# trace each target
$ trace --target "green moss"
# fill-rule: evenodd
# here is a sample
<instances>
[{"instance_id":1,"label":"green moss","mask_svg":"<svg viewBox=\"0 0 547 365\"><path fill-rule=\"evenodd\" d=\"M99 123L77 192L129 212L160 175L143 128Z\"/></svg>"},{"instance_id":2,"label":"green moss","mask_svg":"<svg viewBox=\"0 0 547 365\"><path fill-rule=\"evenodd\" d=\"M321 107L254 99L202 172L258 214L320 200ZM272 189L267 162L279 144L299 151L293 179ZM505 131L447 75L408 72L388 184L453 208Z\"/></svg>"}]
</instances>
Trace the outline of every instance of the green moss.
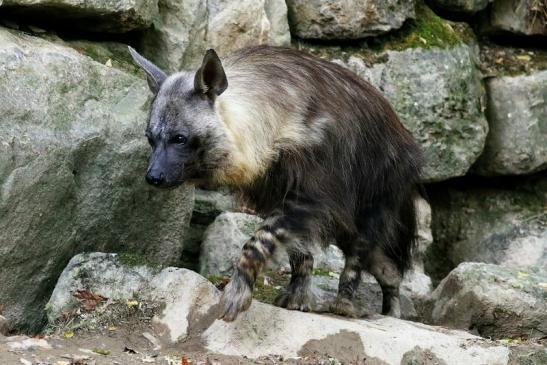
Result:
<instances>
[{"instance_id":1,"label":"green moss","mask_svg":"<svg viewBox=\"0 0 547 365\"><path fill-rule=\"evenodd\" d=\"M161 265L156 264L151 262L145 257L140 255L125 253L120 253L118 256L118 261L123 265L129 267L144 266L148 266L154 268L159 268Z\"/></svg>"},{"instance_id":2,"label":"green moss","mask_svg":"<svg viewBox=\"0 0 547 365\"><path fill-rule=\"evenodd\" d=\"M476 43L476 38L470 26L465 23L448 22L440 18L429 8L422 1L416 5L416 18L409 20L399 29L383 35L348 42L338 41L334 44L329 42L312 41L293 38L292 46L328 60L338 59L347 62L351 56L361 59L368 67L378 63L385 63L388 59L388 55L384 52L389 50L402 51L406 49L419 48L427 49L436 47L445 49L454 47L464 43Z\"/></svg>"},{"instance_id":3,"label":"green moss","mask_svg":"<svg viewBox=\"0 0 547 365\"><path fill-rule=\"evenodd\" d=\"M456 46L464 42L463 40L473 36L469 28L461 25L452 25L446 21L437 16L431 9L421 2L416 5L416 19L407 21L403 27L399 30L383 36L377 37L373 42L372 48L378 50L402 50L410 48L431 48L435 47L442 48L448 48Z\"/></svg>"},{"instance_id":4,"label":"green moss","mask_svg":"<svg viewBox=\"0 0 547 365\"><path fill-rule=\"evenodd\" d=\"M258 228L259 223L255 221L246 221L241 228L241 231L245 234L249 236L253 236Z\"/></svg>"},{"instance_id":5,"label":"green moss","mask_svg":"<svg viewBox=\"0 0 547 365\"><path fill-rule=\"evenodd\" d=\"M264 285L264 276L260 276L257 280L255 286L253 294L253 298L259 301L266 303L272 304L279 293L281 289L287 285L289 281L289 275L279 273L275 272L269 272L265 275L270 279L269 285Z\"/></svg>"},{"instance_id":6,"label":"green moss","mask_svg":"<svg viewBox=\"0 0 547 365\"><path fill-rule=\"evenodd\" d=\"M48 302L45 306L44 309L46 312L47 313L51 312L53 308L52 304Z\"/></svg>"}]
</instances>

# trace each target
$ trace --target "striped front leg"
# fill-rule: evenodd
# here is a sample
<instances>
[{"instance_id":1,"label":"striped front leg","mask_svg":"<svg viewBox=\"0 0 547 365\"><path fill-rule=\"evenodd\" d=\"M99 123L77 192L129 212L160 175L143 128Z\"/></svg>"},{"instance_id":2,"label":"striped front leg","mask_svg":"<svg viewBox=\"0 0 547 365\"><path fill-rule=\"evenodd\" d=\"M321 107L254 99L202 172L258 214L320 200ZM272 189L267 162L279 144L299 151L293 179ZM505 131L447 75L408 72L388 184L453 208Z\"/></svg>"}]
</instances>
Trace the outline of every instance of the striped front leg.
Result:
<instances>
[{"instance_id":1,"label":"striped front leg","mask_svg":"<svg viewBox=\"0 0 547 365\"><path fill-rule=\"evenodd\" d=\"M265 223L243 247L241 256L236 269L230 281L224 290L220 303L222 312L220 318L226 321L233 321L239 313L248 309L251 303L254 284L258 275L263 268L267 261L273 254L277 247L286 239L284 229L278 228L281 218L268 218Z\"/></svg>"}]
</instances>

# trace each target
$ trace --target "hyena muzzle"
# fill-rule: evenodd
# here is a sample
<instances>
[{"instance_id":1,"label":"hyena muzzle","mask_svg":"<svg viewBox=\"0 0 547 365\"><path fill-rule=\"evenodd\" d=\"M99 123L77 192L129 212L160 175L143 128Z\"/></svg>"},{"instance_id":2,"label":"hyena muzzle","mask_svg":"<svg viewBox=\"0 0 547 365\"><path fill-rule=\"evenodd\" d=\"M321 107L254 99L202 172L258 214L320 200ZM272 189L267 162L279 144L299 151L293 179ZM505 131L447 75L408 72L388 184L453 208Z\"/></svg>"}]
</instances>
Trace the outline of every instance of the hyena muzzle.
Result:
<instances>
[{"instance_id":1,"label":"hyena muzzle","mask_svg":"<svg viewBox=\"0 0 547 365\"><path fill-rule=\"evenodd\" d=\"M231 281L225 288L221 302L222 318L229 322L250 306L255 281L268 259L282 246L288 253L292 272L290 282L274 302L277 306L304 311L310 311L310 276L314 265L310 242L336 242L345 255L345 266L340 278L338 297L330 308L336 313L351 316L355 313L352 300L364 269L374 275L382 288L383 298L382 313L400 317L399 285L409 264L416 228L415 210L413 200L418 186L422 157L420 150L384 97L369 84L343 67L294 49L261 46L239 50L221 60L213 50L207 51L197 72L181 72L168 76L152 63L131 49L132 56L147 74L150 88L154 95L146 131L152 150L146 181L157 187L174 187L184 182L228 186L266 220L245 245Z\"/></svg>"}]
</instances>

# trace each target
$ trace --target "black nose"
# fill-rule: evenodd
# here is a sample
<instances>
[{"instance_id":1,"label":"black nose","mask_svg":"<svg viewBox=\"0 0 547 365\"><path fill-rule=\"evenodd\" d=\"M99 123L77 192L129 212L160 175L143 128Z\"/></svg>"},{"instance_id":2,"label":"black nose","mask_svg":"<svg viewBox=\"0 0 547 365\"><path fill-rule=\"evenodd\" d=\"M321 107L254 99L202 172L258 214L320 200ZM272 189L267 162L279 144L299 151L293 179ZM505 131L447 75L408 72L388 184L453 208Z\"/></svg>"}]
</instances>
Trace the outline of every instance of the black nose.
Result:
<instances>
[{"instance_id":1,"label":"black nose","mask_svg":"<svg viewBox=\"0 0 547 365\"><path fill-rule=\"evenodd\" d=\"M157 174L157 173L148 172L145 177L147 182L152 185L158 186L165 182L165 175L162 173Z\"/></svg>"}]
</instances>

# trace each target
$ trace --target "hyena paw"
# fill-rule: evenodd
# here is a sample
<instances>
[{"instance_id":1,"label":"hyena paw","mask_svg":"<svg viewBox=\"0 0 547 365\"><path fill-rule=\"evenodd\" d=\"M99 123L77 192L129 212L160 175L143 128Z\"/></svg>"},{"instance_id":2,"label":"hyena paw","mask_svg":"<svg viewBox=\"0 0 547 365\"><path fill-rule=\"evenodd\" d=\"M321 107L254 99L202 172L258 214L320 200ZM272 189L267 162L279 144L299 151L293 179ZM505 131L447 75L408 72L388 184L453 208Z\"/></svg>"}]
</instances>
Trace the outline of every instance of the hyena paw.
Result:
<instances>
[{"instance_id":1,"label":"hyena paw","mask_svg":"<svg viewBox=\"0 0 547 365\"><path fill-rule=\"evenodd\" d=\"M311 301L306 289L299 292L293 292L289 290L285 289L274 299L274 305L280 307L286 308L290 310L297 310L305 312L311 311Z\"/></svg>"},{"instance_id":2,"label":"hyena paw","mask_svg":"<svg viewBox=\"0 0 547 365\"><path fill-rule=\"evenodd\" d=\"M353 304L350 299L341 297L337 297L335 301L330 305L330 312L343 316L354 318L356 318L357 314Z\"/></svg>"},{"instance_id":3,"label":"hyena paw","mask_svg":"<svg viewBox=\"0 0 547 365\"><path fill-rule=\"evenodd\" d=\"M244 280L235 276L226 286L222 295L220 302L221 313L218 319L222 319L227 322L230 322L236 319L239 313L248 309L252 301L252 290Z\"/></svg>"}]
</instances>

